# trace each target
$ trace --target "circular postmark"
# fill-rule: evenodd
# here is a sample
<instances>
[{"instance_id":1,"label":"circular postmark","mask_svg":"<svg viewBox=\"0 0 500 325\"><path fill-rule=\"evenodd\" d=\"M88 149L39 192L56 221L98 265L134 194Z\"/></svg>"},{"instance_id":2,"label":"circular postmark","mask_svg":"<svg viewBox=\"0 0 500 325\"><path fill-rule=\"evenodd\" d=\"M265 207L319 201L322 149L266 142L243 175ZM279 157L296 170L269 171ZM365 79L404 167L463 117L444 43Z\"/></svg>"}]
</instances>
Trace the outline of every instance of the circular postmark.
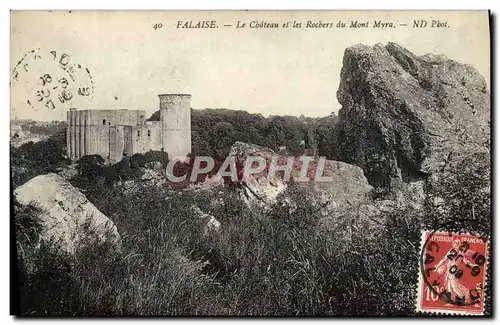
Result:
<instances>
[{"instance_id":1,"label":"circular postmark","mask_svg":"<svg viewBox=\"0 0 500 325\"><path fill-rule=\"evenodd\" d=\"M89 69L81 64L74 62L69 54L55 50L47 51L43 51L38 48L25 53L12 70L11 87L13 96L17 98L17 105L21 100L22 104L36 110L46 109L50 111L59 108L67 108L73 106L73 102L79 98L88 100L92 100L94 92L94 81Z\"/></svg>"},{"instance_id":2,"label":"circular postmark","mask_svg":"<svg viewBox=\"0 0 500 325\"><path fill-rule=\"evenodd\" d=\"M420 259L421 284L419 293L421 310L431 310L479 313L483 311L484 305L484 291L486 283L486 269L488 257L489 232L487 227L472 219L460 219L435 227L433 231L425 231L422 235L423 244Z\"/></svg>"}]
</instances>

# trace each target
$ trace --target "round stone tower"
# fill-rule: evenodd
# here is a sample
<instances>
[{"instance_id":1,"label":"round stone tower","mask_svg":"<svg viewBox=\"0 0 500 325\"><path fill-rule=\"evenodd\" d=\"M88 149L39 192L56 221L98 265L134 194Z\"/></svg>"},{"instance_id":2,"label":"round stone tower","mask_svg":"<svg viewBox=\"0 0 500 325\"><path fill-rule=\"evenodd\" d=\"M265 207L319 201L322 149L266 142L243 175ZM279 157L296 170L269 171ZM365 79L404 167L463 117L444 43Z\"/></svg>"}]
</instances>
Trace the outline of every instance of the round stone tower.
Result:
<instances>
[{"instance_id":1,"label":"round stone tower","mask_svg":"<svg viewBox=\"0 0 500 325\"><path fill-rule=\"evenodd\" d=\"M191 95L187 94L159 94L160 104L160 117L162 132L162 144L163 150L167 152L170 160L176 157L185 156L191 152L191 107L190 103L191 99Z\"/></svg>"}]
</instances>

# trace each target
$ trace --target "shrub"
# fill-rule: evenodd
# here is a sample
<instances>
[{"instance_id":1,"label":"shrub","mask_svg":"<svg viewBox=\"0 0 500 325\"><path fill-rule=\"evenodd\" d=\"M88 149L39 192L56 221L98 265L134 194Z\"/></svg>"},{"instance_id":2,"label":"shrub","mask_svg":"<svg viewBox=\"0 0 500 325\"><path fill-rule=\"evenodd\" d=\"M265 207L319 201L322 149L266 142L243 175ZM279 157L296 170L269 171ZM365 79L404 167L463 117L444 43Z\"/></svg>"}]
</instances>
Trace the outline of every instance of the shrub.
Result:
<instances>
[{"instance_id":1,"label":"shrub","mask_svg":"<svg viewBox=\"0 0 500 325\"><path fill-rule=\"evenodd\" d=\"M66 139L65 130L62 130L46 140L34 143L30 142L22 145L18 148L11 147L10 152L12 179L14 188L24 183L33 177L50 172L56 172L58 168L68 165L72 162L65 157L65 151Z\"/></svg>"},{"instance_id":2,"label":"shrub","mask_svg":"<svg viewBox=\"0 0 500 325\"><path fill-rule=\"evenodd\" d=\"M129 160L130 164L130 167L133 168L145 167L146 161L146 160L144 155L140 153L135 153L137 154L132 155Z\"/></svg>"},{"instance_id":3,"label":"shrub","mask_svg":"<svg viewBox=\"0 0 500 325\"><path fill-rule=\"evenodd\" d=\"M427 223L430 226L437 224L443 224L447 222L465 219L474 219L482 229L473 229L477 231L485 231L490 234L492 216L491 207L491 170L490 153L485 151L473 153L452 162L449 167L443 174L438 177L429 179L426 184L427 200L426 205L427 213L430 217Z\"/></svg>"},{"instance_id":4,"label":"shrub","mask_svg":"<svg viewBox=\"0 0 500 325\"><path fill-rule=\"evenodd\" d=\"M155 167L155 163L160 163L163 169L167 166L169 160L167 152L161 151L156 151L150 150L143 154L137 153L130 157L130 164L131 168L136 168L140 167L149 168L153 169Z\"/></svg>"},{"instance_id":5,"label":"shrub","mask_svg":"<svg viewBox=\"0 0 500 325\"><path fill-rule=\"evenodd\" d=\"M95 180L99 175L100 177L103 173L104 164L105 160L101 156L97 155L86 155L79 159L77 163L77 169L80 176L85 177L91 180Z\"/></svg>"},{"instance_id":6,"label":"shrub","mask_svg":"<svg viewBox=\"0 0 500 325\"><path fill-rule=\"evenodd\" d=\"M168 154L166 152L162 151L149 151L144 154L144 155L146 167L151 168L153 168L155 163L157 162L161 164L162 168L166 168L168 164L169 160Z\"/></svg>"}]
</instances>

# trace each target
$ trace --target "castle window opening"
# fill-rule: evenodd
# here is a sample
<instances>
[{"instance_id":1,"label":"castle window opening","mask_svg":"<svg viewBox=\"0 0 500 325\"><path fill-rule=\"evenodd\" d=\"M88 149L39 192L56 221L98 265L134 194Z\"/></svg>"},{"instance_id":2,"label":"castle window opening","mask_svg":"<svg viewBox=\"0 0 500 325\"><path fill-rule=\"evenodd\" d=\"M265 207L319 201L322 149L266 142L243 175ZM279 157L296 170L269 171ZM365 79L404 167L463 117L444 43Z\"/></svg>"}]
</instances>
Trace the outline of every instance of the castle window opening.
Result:
<instances>
[{"instance_id":1,"label":"castle window opening","mask_svg":"<svg viewBox=\"0 0 500 325\"><path fill-rule=\"evenodd\" d=\"M148 137L152 136L151 135L151 131L149 129L148 131Z\"/></svg>"},{"instance_id":2,"label":"castle window opening","mask_svg":"<svg viewBox=\"0 0 500 325\"><path fill-rule=\"evenodd\" d=\"M102 122L103 125L106 125L106 119L103 119Z\"/></svg>"},{"instance_id":3,"label":"castle window opening","mask_svg":"<svg viewBox=\"0 0 500 325\"><path fill-rule=\"evenodd\" d=\"M137 136L140 137L140 130L137 131Z\"/></svg>"}]
</instances>

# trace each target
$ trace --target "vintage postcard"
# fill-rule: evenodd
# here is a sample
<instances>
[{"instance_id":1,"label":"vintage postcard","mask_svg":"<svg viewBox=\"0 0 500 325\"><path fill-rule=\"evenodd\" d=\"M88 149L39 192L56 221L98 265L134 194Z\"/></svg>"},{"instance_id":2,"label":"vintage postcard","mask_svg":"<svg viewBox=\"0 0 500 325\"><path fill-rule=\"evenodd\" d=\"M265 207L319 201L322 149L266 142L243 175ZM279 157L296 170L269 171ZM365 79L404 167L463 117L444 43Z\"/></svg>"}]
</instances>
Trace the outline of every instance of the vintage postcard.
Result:
<instances>
[{"instance_id":1,"label":"vintage postcard","mask_svg":"<svg viewBox=\"0 0 500 325\"><path fill-rule=\"evenodd\" d=\"M492 316L491 231L491 202L490 13L486 11L175 11L13 10L10 15L10 128L12 259L11 314L21 316Z\"/></svg>"}]
</instances>

